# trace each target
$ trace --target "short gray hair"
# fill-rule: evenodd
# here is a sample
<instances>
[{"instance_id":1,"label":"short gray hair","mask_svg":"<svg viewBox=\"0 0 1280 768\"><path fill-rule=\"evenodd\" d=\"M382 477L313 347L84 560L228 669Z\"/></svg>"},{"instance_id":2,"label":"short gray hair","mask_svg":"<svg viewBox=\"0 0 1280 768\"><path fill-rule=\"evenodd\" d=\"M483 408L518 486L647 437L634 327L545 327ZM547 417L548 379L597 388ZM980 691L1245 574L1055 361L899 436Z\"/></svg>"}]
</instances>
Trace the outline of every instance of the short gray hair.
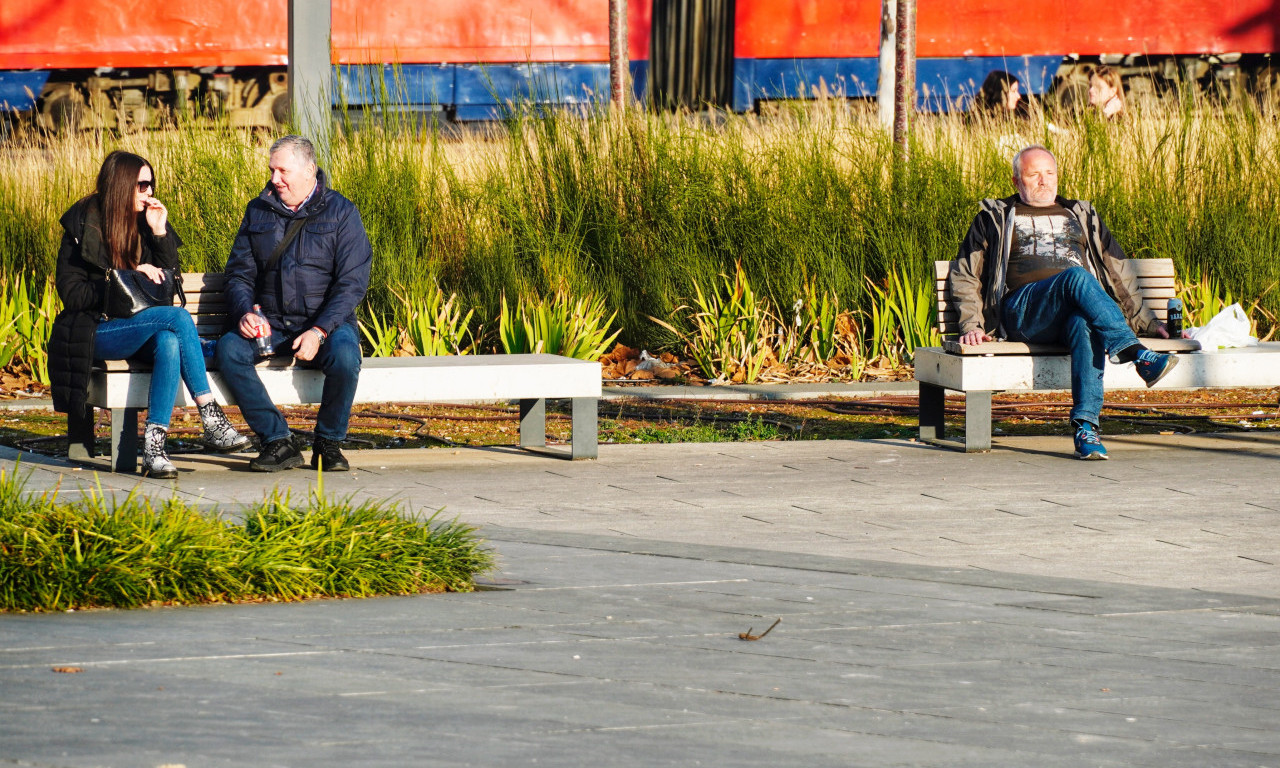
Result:
<instances>
[{"instance_id":1,"label":"short gray hair","mask_svg":"<svg viewBox=\"0 0 1280 768\"><path fill-rule=\"evenodd\" d=\"M1027 153L1033 151L1042 151L1048 154L1057 163L1056 156L1045 146L1038 144L1034 144L1024 148L1015 154L1012 160L1012 168L1014 178L1020 178L1023 156Z\"/></svg>"},{"instance_id":2,"label":"short gray hair","mask_svg":"<svg viewBox=\"0 0 1280 768\"><path fill-rule=\"evenodd\" d=\"M273 155L280 150L288 149L298 158L311 165L316 165L315 149L311 141L303 136L295 135L287 135L275 141L270 147L269 154Z\"/></svg>"}]
</instances>

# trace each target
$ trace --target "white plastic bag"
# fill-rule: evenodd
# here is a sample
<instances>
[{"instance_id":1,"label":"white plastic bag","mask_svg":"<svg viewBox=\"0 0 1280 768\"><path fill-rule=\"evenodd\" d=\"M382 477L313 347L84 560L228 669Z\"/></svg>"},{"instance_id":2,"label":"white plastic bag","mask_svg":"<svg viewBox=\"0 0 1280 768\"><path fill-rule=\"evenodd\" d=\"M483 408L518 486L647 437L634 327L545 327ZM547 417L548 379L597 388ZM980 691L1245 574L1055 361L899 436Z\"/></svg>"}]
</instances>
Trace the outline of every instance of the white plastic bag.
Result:
<instances>
[{"instance_id":1,"label":"white plastic bag","mask_svg":"<svg viewBox=\"0 0 1280 768\"><path fill-rule=\"evenodd\" d=\"M1257 338L1250 334L1250 322L1239 303L1234 303L1217 314L1204 326L1188 329L1187 335L1192 339L1199 341L1203 352L1213 352L1220 348L1255 346L1258 342Z\"/></svg>"}]
</instances>

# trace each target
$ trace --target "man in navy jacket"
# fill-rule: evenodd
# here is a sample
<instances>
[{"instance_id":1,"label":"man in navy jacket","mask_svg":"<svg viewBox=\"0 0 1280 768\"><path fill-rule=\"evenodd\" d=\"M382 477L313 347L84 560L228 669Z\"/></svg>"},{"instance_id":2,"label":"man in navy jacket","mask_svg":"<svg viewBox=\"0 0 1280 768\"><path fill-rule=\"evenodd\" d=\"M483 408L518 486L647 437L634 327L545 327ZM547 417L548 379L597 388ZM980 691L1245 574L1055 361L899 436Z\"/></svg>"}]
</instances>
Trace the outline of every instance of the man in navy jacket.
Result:
<instances>
[{"instance_id":1,"label":"man in navy jacket","mask_svg":"<svg viewBox=\"0 0 1280 768\"><path fill-rule=\"evenodd\" d=\"M312 467L341 471L350 468L339 447L345 439L362 361L355 311L368 289L371 265L371 246L357 209L348 199L328 187L326 174L318 168L312 143L302 136L285 136L271 145L269 165L272 177L261 194L248 204L226 265L226 290L233 329L220 338L216 352L220 373L262 446L260 455L249 462L252 469L270 472L301 466L303 458L292 443L286 419L271 400L254 367L258 357L257 338L268 337L273 354L287 353L322 370L325 377L313 444Z\"/></svg>"}]
</instances>

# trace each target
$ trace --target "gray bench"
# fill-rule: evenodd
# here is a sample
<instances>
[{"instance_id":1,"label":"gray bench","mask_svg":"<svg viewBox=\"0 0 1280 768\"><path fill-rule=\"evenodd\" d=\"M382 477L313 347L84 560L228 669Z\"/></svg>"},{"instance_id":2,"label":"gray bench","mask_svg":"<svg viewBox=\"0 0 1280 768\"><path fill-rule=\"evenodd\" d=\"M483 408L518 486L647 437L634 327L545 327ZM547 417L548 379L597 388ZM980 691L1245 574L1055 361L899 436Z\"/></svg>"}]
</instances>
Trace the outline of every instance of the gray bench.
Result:
<instances>
[{"instance_id":1,"label":"gray bench","mask_svg":"<svg viewBox=\"0 0 1280 768\"><path fill-rule=\"evenodd\" d=\"M579 459L597 458L597 411L601 390L601 364L550 354L413 357L365 358L355 399L356 404L396 402L456 402L517 401L519 405L519 445L524 448L545 448L545 401L565 398L571 401L571 446L566 458ZM146 406L150 380L150 367L126 361L111 361L93 371L89 391L89 405L111 411L110 467L115 472L133 472L137 467L139 415ZM295 364L291 357L275 357L258 364L259 373L274 402L280 405L319 404L324 376L317 370ZM226 308L222 273L193 273L182 276L189 309L203 338L217 338L225 327ZM69 458L82 460L95 455L92 431L72 430ZM210 383L220 403L234 404L218 373L210 370ZM186 389L180 389L178 406L189 405Z\"/></svg>"},{"instance_id":2,"label":"gray bench","mask_svg":"<svg viewBox=\"0 0 1280 768\"><path fill-rule=\"evenodd\" d=\"M1070 357L1065 347L1011 342L989 342L971 346L959 344L958 314L947 289L947 278L955 262L935 261L938 325L944 340L943 346L915 349L914 375L919 387L919 436L922 441L973 452L991 449L991 409L993 393L1007 391L1070 390ZM1203 352L1193 339L1143 339L1143 343L1154 350L1178 353L1180 363L1156 387L1162 389L1273 387L1280 381L1280 342L1265 342L1253 347ZM1168 299L1175 293L1175 275L1172 259L1128 259L1125 266L1137 280L1145 304L1164 321ZM947 390L965 394L964 438L958 441L947 439L945 420L945 398ZM1145 385L1131 365L1107 365L1103 387L1113 390L1145 389Z\"/></svg>"}]
</instances>

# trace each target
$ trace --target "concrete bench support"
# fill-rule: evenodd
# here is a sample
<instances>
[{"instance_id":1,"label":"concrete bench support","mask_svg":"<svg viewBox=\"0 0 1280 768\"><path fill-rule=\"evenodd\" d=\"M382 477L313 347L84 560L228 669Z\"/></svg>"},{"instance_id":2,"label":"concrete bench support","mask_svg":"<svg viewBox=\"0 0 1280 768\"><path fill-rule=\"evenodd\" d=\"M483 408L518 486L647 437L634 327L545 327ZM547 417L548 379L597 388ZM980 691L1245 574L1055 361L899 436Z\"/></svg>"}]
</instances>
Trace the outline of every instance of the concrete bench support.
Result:
<instances>
[{"instance_id":1,"label":"concrete bench support","mask_svg":"<svg viewBox=\"0 0 1280 768\"><path fill-rule=\"evenodd\" d=\"M993 393L1004 391L1070 390L1070 357L1064 354L1008 355L957 355L940 348L919 348L915 356L915 377L919 384L920 412L920 441L961 448L969 452L988 451L991 447L991 406ZM1274 387L1280 379L1280 342L1264 342L1254 347L1178 353L1178 366L1158 385L1158 389L1172 389ZM944 421L945 395L947 390L964 393L966 397L965 435L962 442L947 441ZM1147 388L1132 366L1108 364L1104 376L1104 388L1111 390L1141 390Z\"/></svg>"}]
</instances>

